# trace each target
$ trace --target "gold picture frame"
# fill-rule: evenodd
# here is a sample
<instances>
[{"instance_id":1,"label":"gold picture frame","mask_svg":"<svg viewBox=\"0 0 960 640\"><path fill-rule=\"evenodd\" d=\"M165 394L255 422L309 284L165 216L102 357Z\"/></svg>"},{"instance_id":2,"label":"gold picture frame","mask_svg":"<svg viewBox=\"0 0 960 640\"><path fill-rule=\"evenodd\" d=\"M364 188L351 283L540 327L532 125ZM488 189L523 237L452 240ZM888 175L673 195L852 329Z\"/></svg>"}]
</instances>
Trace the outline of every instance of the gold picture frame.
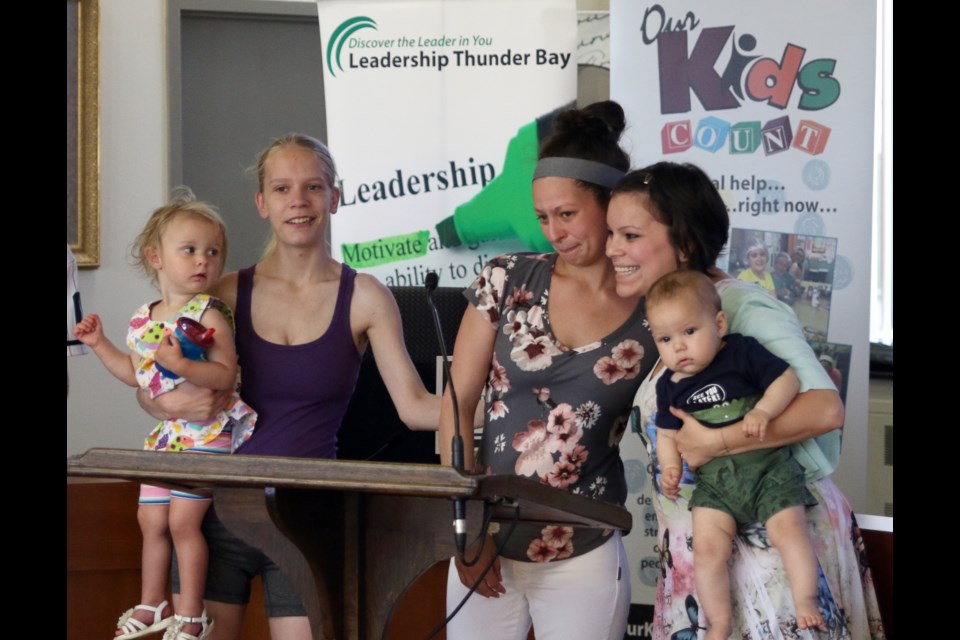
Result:
<instances>
[{"instance_id":1,"label":"gold picture frame","mask_svg":"<svg viewBox=\"0 0 960 640\"><path fill-rule=\"evenodd\" d=\"M67 0L67 242L74 254L80 267L99 267L100 257L99 170L99 43L98 39L99 11L98 0Z\"/></svg>"}]
</instances>

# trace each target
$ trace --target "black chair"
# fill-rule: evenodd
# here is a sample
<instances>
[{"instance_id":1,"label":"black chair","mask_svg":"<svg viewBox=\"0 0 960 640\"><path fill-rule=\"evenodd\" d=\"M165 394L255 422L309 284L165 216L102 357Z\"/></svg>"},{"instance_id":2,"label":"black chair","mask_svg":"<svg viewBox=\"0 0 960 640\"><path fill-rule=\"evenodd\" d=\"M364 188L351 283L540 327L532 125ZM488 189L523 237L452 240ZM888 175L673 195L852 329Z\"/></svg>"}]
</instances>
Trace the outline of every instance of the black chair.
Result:
<instances>
[{"instance_id":1,"label":"black chair","mask_svg":"<svg viewBox=\"0 0 960 640\"><path fill-rule=\"evenodd\" d=\"M435 432L411 432L400 420L392 401L380 376L371 349L367 349L362 362L356 389L342 423L338 436L338 458L354 460L371 460L396 462L439 463L439 457L435 452ZM440 351L424 287L392 287L391 291L397 301L402 319L405 344L413 362L427 389L432 392L436 390L436 364ZM439 287L434 293L448 354L452 355L454 341L467 303L461 288Z\"/></svg>"}]
</instances>

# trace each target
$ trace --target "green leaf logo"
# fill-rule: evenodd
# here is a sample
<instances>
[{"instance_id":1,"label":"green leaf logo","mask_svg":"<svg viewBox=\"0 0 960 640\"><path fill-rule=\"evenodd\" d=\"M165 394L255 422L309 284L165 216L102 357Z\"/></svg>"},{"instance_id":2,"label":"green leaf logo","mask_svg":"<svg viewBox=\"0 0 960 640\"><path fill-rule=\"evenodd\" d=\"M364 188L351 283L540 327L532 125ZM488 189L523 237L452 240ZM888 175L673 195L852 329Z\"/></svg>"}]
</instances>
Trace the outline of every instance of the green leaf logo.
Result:
<instances>
[{"instance_id":1,"label":"green leaf logo","mask_svg":"<svg viewBox=\"0 0 960 640\"><path fill-rule=\"evenodd\" d=\"M343 68L340 62L340 55L344 44L350 36L360 30L368 28L378 29L376 23L373 19L363 16L356 16L343 22L335 29L330 38L327 49L327 66L331 75L335 77L334 60L338 69L343 72Z\"/></svg>"}]
</instances>

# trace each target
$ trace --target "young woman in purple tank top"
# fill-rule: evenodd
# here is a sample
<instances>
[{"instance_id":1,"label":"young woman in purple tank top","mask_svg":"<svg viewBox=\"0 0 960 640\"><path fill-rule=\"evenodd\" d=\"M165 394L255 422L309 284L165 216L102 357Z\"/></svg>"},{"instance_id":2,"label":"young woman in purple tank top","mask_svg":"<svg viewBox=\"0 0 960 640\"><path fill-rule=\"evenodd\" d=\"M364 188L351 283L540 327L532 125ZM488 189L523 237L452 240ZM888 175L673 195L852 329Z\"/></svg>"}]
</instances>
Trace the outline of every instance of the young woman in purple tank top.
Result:
<instances>
[{"instance_id":1,"label":"young woman in purple tank top","mask_svg":"<svg viewBox=\"0 0 960 640\"><path fill-rule=\"evenodd\" d=\"M238 329L237 347L242 369L244 395L258 411L258 430L238 453L293 456L330 457L335 453L334 436L355 384L360 358L368 344L373 348L380 373L402 419L411 429L436 429L439 421L440 399L426 390L404 347L399 310L390 291L370 275L357 273L330 257L324 235L331 214L336 212L340 196L333 159L323 143L305 135L291 134L274 141L260 156L256 168L259 185L255 200L260 216L270 223L275 237L261 261L252 268L224 276L211 292L237 311ZM211 640L239 639L244 608L249 598L249 576L231 570L240 562L264 577L272 637L276 640L308 639L312 636L305 613L295 595L287 606L276 605L290 588L285 579L263 555L234 539L216 521L205 523L211 554L206 605L218 623ZM139 395L143 408L160 419L169 414L199 420L218 411L225 399L207 390L182 386L152 402ZM218 554L225 558L216 580Z\"/></svg>"}]
</instances>

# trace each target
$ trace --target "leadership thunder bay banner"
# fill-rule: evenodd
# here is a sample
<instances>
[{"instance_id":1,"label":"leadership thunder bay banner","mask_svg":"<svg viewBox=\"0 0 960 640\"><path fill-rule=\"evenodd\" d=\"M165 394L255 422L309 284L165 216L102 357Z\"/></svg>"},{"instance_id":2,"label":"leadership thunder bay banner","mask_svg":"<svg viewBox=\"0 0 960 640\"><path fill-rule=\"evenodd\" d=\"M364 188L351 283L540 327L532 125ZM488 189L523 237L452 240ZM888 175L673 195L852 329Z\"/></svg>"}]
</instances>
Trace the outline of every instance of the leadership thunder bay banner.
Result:
<instances>
[{"instance_id":1,"label":"leadership thunder bay banner","mask_svg":"<svg viewBox=\"0 0 960 640\"><path fill-rule=\"evenodd\" d=\"M329 144L338 164L342 200L332 226L333 256L378 278L387 285L422 285L426 271L437 271L442 286L464 286L473 281L487 259L509 250L548 249L533 214L530 187L538 143L553 112L576 100L577 22L574 0L479 0L355 1L318 0Z\"/></svg>"}]
</instances>

